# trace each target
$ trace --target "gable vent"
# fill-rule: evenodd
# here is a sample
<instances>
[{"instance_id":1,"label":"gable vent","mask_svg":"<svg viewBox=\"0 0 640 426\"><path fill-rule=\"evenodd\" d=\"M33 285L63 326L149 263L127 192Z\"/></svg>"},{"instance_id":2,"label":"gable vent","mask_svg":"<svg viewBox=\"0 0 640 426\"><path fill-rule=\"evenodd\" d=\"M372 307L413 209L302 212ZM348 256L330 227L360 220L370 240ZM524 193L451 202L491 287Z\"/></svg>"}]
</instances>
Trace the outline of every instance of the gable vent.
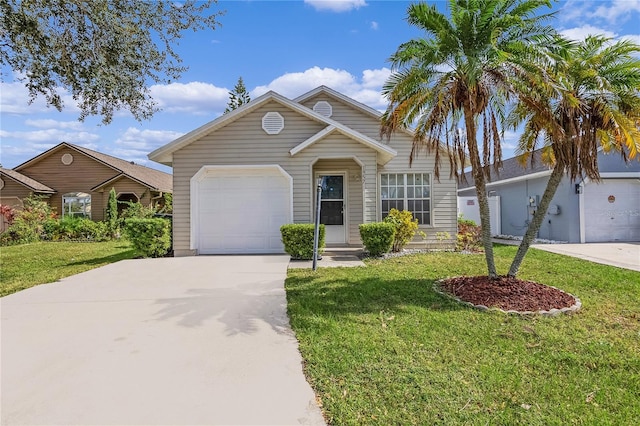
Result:
<instances>
[{"instance_id":1,"label":"gable vent","mask_svg":"<svg viewBox=\"0 0 640 426\"><path fill-rule=\"evenodd\" d=\"M332 115L332 107L328 102L324 101L319 101L314 105L313 110L317 113L326 117L331 117Z\"/></svg>"},{"instance_id":2,"label":"gable vent","mask_svg":"<svg viewBox=\"0 0 640 426\"><path fill-rule=\"evenodd\" d=\"M263 116L262 121L262 127L264 131L268 134L272 135L279 134L283 130L284 126L284 118L277 112L268 112Z\"/></svg>"}]
</instances>

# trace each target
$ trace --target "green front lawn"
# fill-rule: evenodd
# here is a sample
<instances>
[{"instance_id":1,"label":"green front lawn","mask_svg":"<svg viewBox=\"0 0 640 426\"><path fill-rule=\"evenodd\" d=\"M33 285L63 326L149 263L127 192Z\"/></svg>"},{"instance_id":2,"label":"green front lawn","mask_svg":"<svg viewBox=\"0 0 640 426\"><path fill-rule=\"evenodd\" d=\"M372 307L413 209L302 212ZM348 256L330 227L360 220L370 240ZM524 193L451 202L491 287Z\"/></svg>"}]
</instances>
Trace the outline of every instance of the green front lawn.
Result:
<instances>
[{"instance_id":1,"label":"green front lawn","mask_svg":"<svg viewBox=\"0 0 640 426\"><path fill-rule=\"evenodd\" d=\"M0 247L0 297L40 284L53 282L62 278L125 259L133 258L135 253L126 240L120 240L96 243L60 242L43 242L21 245Z\"/></svg>"},{"instance_id":2,"label":"green front lawn","mask_svg":"<svg viewBox=\"0 0 640 426\"><path fill-rule=\"evenodd\" d=\"M539 425L562 424L639 424L640 417L640 273L596 264L532 249L525 260L520 277L555 286L574 294L582 300L584 306L578 313L554 318L510 316L496 312L481 312L458 304L434 292L431 286L436 279L452 276L486 274L483 255L464 255L456 253L436 253L369 261L366 268L323 268L314 273L310 270L290 270L286 284L289 314L305 361L305 373L322 403L327 420L332 424L514 424ZM495 246L499 270L506 271L516 247Z\"/></svg>"}]
</instances>

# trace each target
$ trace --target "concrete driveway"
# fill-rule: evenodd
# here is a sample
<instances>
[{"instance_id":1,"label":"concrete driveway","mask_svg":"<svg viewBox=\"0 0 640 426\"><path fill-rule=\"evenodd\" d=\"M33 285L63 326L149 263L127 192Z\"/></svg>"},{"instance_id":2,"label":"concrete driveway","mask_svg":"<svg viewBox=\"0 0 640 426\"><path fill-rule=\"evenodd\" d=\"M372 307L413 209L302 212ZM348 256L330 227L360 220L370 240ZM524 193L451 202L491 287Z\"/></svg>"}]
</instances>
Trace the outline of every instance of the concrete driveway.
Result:
<instances>
[{"instance_id":1,"label":"concrete driveway","mask_svg":"<svg viewBox=\"0 0 640 426\"><path fill-rule=\"evenodd\" d=\"M0 299L1 317L1 424L79 424L83 425L220 424L324 424L313 393L304 377L297 342L289 326L283 284L289 259L285 256L203 256L197 257L132 260L123 261L67 278L59 282L35 287Z\"/></svg>"},{"instance_id":2,"label":"concrete driveway","mask_svg":"<svg viewBox=\"0 0 640 426\"><path fill-rule=\"evenodd\" d=\"M536 244L532 246L538 249L579 258L598 263L615 266L622 268L640 271L640 242L632 242L628 243L597 243L575 244Z\"/></svg>"}]
</instances>

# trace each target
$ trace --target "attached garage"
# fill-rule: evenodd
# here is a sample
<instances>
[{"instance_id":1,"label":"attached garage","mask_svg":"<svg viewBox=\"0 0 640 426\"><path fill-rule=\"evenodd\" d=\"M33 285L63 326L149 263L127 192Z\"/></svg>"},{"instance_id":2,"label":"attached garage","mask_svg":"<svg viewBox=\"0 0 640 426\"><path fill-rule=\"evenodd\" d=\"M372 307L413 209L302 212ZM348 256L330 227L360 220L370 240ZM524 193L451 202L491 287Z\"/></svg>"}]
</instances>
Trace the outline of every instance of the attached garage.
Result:
<instances>
[{"instance_id":1,"label":"attached garage","mask_svg":"<svg viewBox=\"0 0 640 426\"><path fill-rule=\"evenodd\" d=\"M280 231L281 225L292 222L292 178L278 165L259 165L257 166L204 166L191 180L191 248L197 250L197 254L284 253Z\"/></svg>"},{"instance_id":2,"label":"attached garage","mask_svg":"<svg viewBox=\"0 0 640 426\"><path fill-rule=\"evenodd\" d=\"M601 183L590 183L584 186L584 222L585 242L640 241L640 180L635 178L629 179L603 179Z\"/></svg>"}]
</instances>

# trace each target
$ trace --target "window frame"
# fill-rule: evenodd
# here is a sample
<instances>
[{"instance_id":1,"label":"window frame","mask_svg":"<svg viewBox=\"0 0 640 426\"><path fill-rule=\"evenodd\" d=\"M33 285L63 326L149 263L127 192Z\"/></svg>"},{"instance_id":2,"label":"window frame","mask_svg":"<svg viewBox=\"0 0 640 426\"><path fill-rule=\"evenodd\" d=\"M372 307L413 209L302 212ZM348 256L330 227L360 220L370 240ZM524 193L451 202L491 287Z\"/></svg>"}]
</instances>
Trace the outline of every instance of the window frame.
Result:
<instances>
[{"instance_id":1,"label":"window frame","mask_svg":"<svg viewBox=\"0 0 640 426\"><path fill-rule=\"evenodd\" d=\"M72 192L66 193L62 195L62 217L75 217L82 218L91 219L91 214L92 210L91 206L92 202L92 198L91 194L80 191L76 192ZM79 202L80 206L82 206L82 212L73 214L67 206L71 205L70 200ZM80 197L79 194L86 194ZM88 198L88 204L86 201ZM87 204L89 207L87 210ZM84 202L80 201L83 200Z\"/></svg>"},{"instance_id":2,"label":"window frame","mask_svg":"<svg viewBox=\"0 0 640 426\"><path fill-rule=\"evenodd\" d=\"M401 200L403 205L402 209L411 211L408 207L409 201L418 200L428 200L429 204L429 210L421 210L422 213L429 213L429 224L419 223L420 227L431 228L435 227L433 209L433 178L432 173L427 173L410 171L408 172L400 171L396 172L392 171L384 171L378 173L378 183L377 187L378 199L378 220L383 220L384 216L382 205L384 200ZM382 196L382 175L404 175L404 193L402 199L398 197L383 199ZM408 175L415 175L418 174L428 176L429 182L429 197L423 198L408 197Z\"/></svg>"}]
</instances>

